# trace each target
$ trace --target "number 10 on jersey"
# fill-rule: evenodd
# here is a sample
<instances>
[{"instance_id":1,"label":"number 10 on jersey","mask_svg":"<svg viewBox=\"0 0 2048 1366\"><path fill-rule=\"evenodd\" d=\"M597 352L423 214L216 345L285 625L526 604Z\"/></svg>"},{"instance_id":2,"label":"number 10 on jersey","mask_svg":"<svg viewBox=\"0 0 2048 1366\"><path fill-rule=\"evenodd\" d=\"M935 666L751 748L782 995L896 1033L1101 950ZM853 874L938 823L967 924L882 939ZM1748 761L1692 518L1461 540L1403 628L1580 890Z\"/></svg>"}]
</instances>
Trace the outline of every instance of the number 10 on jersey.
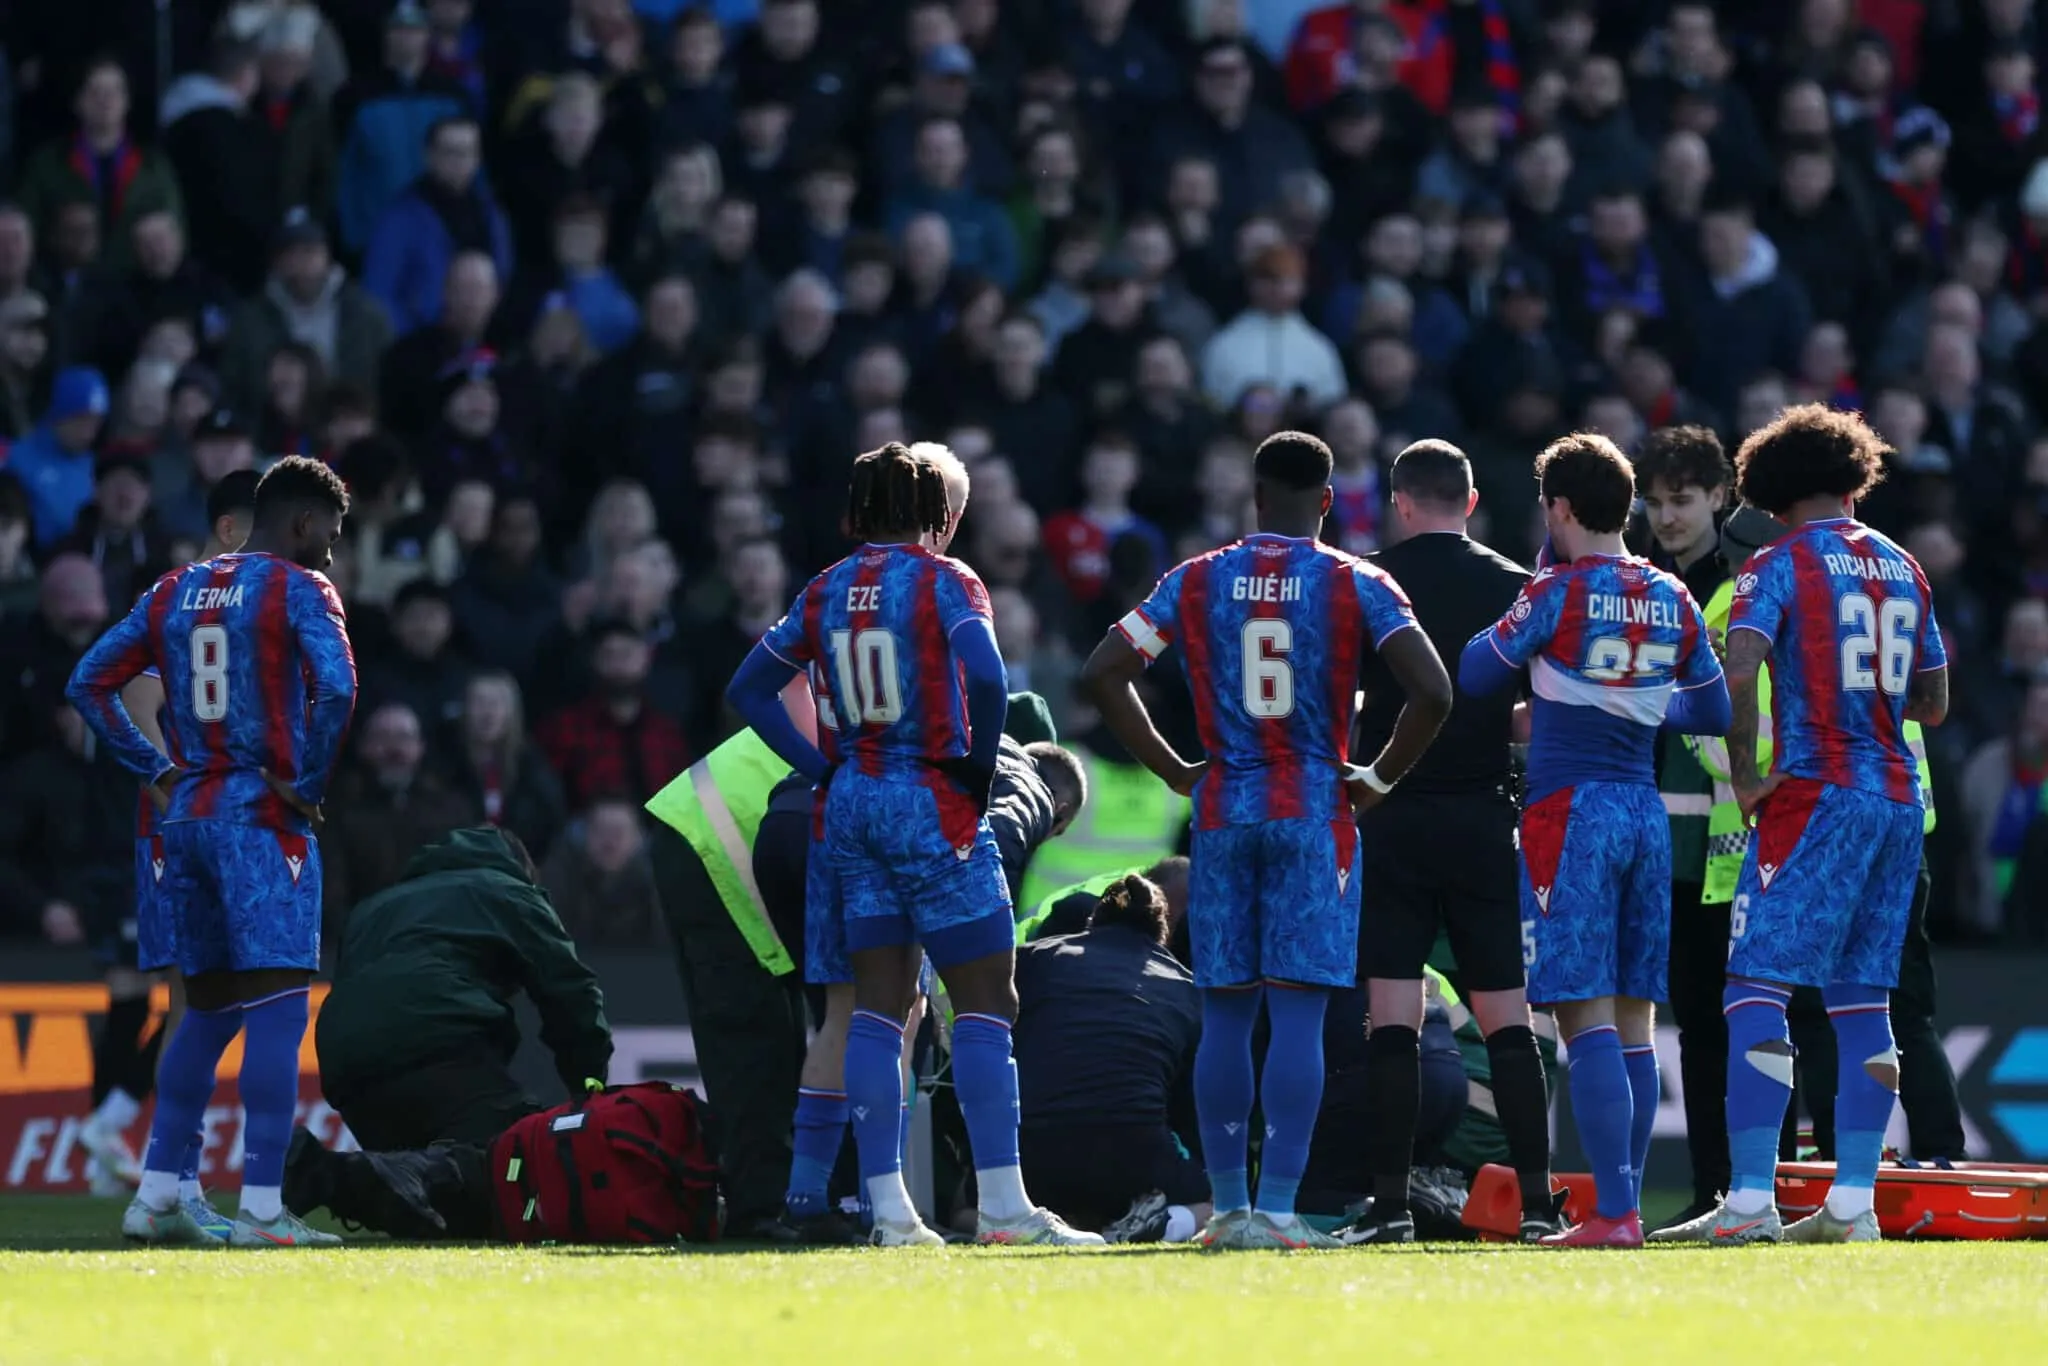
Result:
<instances>
[{"instance_id":1,"label":"number 10 on jersey","mask_svg":"<svg viewBox=\"0 0 2048 1366\"><path fill-rule=\"evenodd\" d=\"M896 640L887 629L872 628L859 631L841 630L831 632L830 643L836 692L834 708L850 727L863 724L888 725L900 718L904 710Z\"/></svg>"}]
</instances>

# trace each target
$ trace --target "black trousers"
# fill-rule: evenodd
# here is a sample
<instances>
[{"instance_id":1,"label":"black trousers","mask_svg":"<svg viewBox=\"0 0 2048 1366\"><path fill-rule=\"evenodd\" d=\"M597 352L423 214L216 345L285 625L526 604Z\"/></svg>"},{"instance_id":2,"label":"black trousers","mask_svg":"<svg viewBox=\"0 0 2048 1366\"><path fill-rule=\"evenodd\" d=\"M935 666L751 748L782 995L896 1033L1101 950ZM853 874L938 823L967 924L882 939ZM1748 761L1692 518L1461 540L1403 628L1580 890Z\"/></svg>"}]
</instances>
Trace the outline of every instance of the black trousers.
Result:
<instances>
[{"instance_id":1,"label":"black trousers","mask_svg":"<svg viewBox=\"0 0 2048 1366\"><path fill-rule=\"evenodd\" d=\"M542 1108L511 1075L505 1059L480 1044L473 1049L455 1051L433 1062L369 1079L359 1085L349 1079L323 1076L323 1091L363 1149L375 1151L422 1150L439 1141L485 1144L515 1121Z\"/></svg>"},{"instance_id":2,"label":"black trousers","mask_svg":"<svg viewBox=\"0 0 2048 1366\"><path fill-rule=\"evenodd\" d=\"M288 1154L282 1195L285 1206L301 1216L325 1207L338 1219L401 1239L490 1239L500 1234L485 1143L440 1143L420 1151L333 1153L323 1147L304 1129L297 1130Z\"/></svg>"},{"instance_id":3,"label":"black trousers","mask_svg":"<svg viewBox=\"0 0 2048 1366\"><path fill-rule=\"evenodd\" d=\"M709 1102L718 1119L719 1156L725 1177L730 1226L737 1231L779 1214L788 1183L794 1110L808 1036L800 972L777 978L761 966L724 905L700 857L677 832L657 823L649 840L656 886L675 947L697 1056Z\"/></svg>"},{"instance_id":4,"label":"black trousers","mask_svg":"<svg viewBox=\"0 0 2048 1366\"><path fill-rule=\"evenodd\" d=\"M1728 1036L1723 1009L1730 935L1730 904L1701 905L1701 883L1678 883L1673 886L1668 986L1669 1006L1679 1032L1681 1080L1694 1199L1709 1202L1729 1187L1731 1167L1725 1112Z\"/></svg>"},{"instance_id":5,"label":"black trousers","mask_svg":"<svg viewBox=\"0 0 2048 1366\"><path fill-rule=\"evenodd\" d=\"M1923 861L1902 951L1898 984L1891 994L1891 1025L1899 1058L1900 1102L1906 1117L1911 1155L1918 1160L1963 1160L1965 1141L1955 1079L1934 1020L1937 1005L1936 979L1925 921L1933 881ZM1812 1123L1814 1144L1824 1161L1835 1159L1834 1109L1838 1078L1838 1043L1818 988L1801 988L1795 991L1788 1013L1791 1035L1797 1054L1797 1089ZM1796 1105L1788 1108L1787 1135L1780 1152L1791 1145Z\"/></svg>"}]
</instances>

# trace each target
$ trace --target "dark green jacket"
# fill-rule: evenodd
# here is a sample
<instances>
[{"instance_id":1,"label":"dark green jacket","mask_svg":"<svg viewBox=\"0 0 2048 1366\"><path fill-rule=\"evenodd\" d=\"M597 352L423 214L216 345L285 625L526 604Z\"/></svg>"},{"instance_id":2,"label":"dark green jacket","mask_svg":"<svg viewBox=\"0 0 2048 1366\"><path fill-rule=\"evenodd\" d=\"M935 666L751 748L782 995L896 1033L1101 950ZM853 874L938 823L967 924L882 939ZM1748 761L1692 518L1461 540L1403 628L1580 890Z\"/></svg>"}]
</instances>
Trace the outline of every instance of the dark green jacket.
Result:
<instances>
[{"instance_id":1,"label":"dark green jacket","mask_svg":"<svg viewBox=\"0 0 2048 1366\"><path fill-rule=\"evenodd\" d=\"M315 1033L324 1089L335 1095L397 1070L461 1052L489 1052L509 1060L520 1042L512 1001L522 990L533 1002L542 1020L542 1038L568 1091L580 1095L585 1078L605 1079L612 1048L601 988L593 972L583 964L543 890L526 874L495 828L468 828L426 845L411 858L400 882L358 904L347 918L333 987L319 1014Z\"/></svg>"}]
</instances>

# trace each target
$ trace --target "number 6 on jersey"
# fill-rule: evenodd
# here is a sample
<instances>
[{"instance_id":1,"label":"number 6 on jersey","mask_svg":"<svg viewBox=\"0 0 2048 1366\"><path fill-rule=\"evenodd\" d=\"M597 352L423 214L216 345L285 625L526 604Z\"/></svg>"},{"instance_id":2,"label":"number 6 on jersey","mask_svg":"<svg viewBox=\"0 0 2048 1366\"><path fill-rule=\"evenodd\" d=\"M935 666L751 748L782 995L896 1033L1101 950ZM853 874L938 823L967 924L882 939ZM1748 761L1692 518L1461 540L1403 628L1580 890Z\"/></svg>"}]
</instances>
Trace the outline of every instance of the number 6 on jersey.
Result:
<instances>
[{"instance_id":1,"label":"number 6 on jersey","mask_svg":"<svg viewBox=\"0 0 2048 1366\"><path fill-rule=\"evenodd\" d=\"M1245 622L1242 631L1243 706L1248 715L1260 719L1286 718L1294 709L1294 671L1286 657L1293 649L1293 628L1288 620L1275 618L1253 618Z\"/></svg>"}]
</instances>

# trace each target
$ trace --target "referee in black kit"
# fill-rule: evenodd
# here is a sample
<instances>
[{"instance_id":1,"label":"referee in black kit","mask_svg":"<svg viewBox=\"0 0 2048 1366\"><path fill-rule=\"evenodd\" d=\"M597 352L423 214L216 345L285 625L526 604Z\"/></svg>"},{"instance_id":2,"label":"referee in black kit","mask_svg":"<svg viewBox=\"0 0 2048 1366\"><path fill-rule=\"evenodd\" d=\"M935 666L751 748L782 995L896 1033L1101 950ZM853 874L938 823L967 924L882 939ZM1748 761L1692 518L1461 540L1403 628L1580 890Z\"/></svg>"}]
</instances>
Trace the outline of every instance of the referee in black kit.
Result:
<instances>
[{"instance_id":1,"label":"referee in black kit","mask_svg":"<svg viewBox=\"0 0 2048 1366\"><path fill-rule=\"evenodd\" d=\"M1346 1243L1410 1242L1414 1238L1408 1185L1420 1092L1419 1032L1424 1012L1423 966L1441 930L1447 929L1467 1003L1486 1039L1498 1116L1522 1190L1524 1241L1559 1231L1549 1181L1548 1103L1543 1068L1526 999L1515 838L1519 812L1509 784L1513 691L1477 699L1460 691L1437 741L1396 788L1361 820L1362 902L1359 975L1368 979L1371 1028L1366 1057L1372 1106L1367 1157L1373 1181L1372 1203L1337 1234ZM1419 623L1443 659L1456 659L1473 635L1491 627L1514 603L1530 572L1466 535L1467 520L1478 503L1469 459L1457 446L1423 439L1399 453L1389 477L1400 542L1370 557L1406 590ZM1401 690L1376 655L1366 661L1358 753L1374 753L1384 744L1405 701Z\"/></svg>"}]
</instances>

